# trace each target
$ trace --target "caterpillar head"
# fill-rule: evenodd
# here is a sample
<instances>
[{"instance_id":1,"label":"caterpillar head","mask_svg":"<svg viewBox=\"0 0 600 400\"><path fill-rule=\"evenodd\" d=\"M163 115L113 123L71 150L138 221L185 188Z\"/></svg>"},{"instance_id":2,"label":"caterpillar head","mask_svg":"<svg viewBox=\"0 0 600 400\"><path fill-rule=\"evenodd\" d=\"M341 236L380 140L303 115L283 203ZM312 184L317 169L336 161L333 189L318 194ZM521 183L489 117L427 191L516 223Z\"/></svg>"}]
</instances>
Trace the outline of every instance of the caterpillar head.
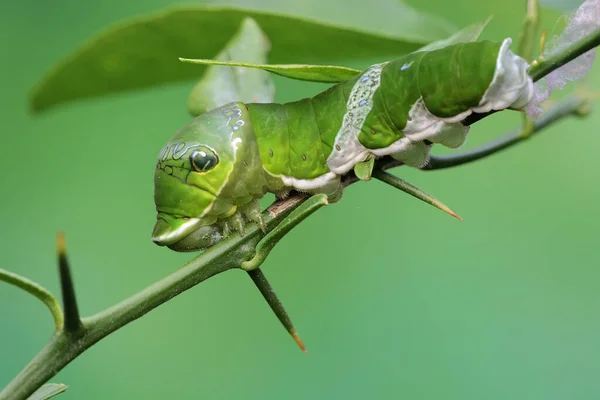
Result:
<instances>
[{"instance_id":1,"label":"caterpillar head","mask_svg":"<svg viewBox=\"0 0 600 400\"><path fill-rule=\"evenodd\" d=\"M204 249L221 240L222 232L216 222L228 218L236 212L238 206L253 199L257 194L254 175L262 176L262 169L251 126L247 117L245 106L240 103L231 103L195 118L181 129L168 141L159 154L154 177L155 191L154 196L157 213L157 219L151 238L157 245L166 246L177 251L191 251Z\"/></svg>"}]
</instances>

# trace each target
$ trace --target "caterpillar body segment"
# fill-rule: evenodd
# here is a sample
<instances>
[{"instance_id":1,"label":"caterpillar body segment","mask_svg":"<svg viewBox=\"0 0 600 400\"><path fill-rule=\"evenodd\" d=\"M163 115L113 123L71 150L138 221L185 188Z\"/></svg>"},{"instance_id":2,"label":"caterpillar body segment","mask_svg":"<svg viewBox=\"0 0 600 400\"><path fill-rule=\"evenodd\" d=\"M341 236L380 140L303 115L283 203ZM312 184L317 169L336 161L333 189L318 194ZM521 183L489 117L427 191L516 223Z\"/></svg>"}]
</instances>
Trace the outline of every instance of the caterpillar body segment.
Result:
<instances>
[{"instance_id":1,"label":"caterpillar body segment","mask_svg":"<svg viewBox=\"0 0 600 400\"><path fill-rule=\"evenodd\" d=\"M453 148L464 144L469 128L461 123L470 114L510 108L521 109L532 99L533 82L527 74L528 64L509 50L510 38L501 43L487 42L459 44L428 52L416 52L392 61L371 66L357 77L335 85L314 97L284 104L258 104L230 103L201 115L191 121L172 137L159 154L155 175L155 197L157 220L152 237L156 243L178 251L202 250L217 242L232 231L243 231L245 222L251 220L261 224L258 200L268 192L281 195L292 190L326 194L331 202L338 201L342 196L341 176L352 170L356 164L387 154L408 165L418 167L427 163L432 142Z\"/></svg>"}]
</instances>

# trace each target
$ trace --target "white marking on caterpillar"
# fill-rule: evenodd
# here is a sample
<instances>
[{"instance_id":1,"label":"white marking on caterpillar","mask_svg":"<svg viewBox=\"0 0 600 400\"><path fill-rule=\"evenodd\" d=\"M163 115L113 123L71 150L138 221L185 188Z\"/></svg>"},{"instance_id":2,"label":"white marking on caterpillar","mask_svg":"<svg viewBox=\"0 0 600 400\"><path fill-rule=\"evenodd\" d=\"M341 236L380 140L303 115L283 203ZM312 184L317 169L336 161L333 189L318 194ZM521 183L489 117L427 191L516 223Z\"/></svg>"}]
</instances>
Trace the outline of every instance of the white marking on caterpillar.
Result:
<instances>
[{"instance_id":1,"label":"white marking on caterpillar","mask_svg":"<svg viewBox=\"0 0 600 400\"><path fill-rule=\"evenodd\" d=\"M160 241L168 241L173 237L178 235L180 231L188 229L188 227L193 226L199 223L199 218L190 218L190 219L182 224L181 225L178 229L174 230L170 230L170 231L162 235L155 238L155 240Z\"/></svg>"},{"instance_id":2,"label":"white marking on caterpillar","mask_svg":"<svg viewBox=\"0 0 600 400\"><path fill-rule=\"evenodd\" d=\"M244 125L243 120L241 125L236 124L242 120L236 121L232 127L231 124L233 117L238 118L242 118L242 111L237 103L225 105L220 110L221 114L228 118L226 123L232 128L231 137L232 137L231 144L233 152L233 164L235 165L237 158L237 151L239 147L243 142L243 139L239 137L233 138L236 130L235 128ZM213 208L222 191L227 185L232 174L233 168L218 189L211 203L203 211L199 218L206 216ZM209 146L205 146L207 147L216 154L218 154L215 150Z\"/></svg>"},{"instance_id":3,"label":"white marking on caterpillar","mask_svg":"<svg viewBox=\"0 0 600 400\"><path fill-rule=\"evenodd\" d=\"M339 178L335 173L331 172L326 173L316 178L310 179L299 179L289 176L272 174L272 173L265 169L268 174L281 180L285 186L292 187L298 190L309 190L318 189L335 180Z\"/></svg>"},{"instance_id":4,"label":"white marking on caterpillar","mask_svg":"<svg viewBox=\"0 0 600 400\"><path fill-rule=\"evenodd\" d=\"M173 156L172 158L176 160L179 159L184 155L187 150L186 144L183 142L178 142L180 143L176 143L173 148ZM182 146L182 148L180 151L179 146Z\"/></svg>"},{"instance_id":5,"label":"white marking on caterpillar","mask_svg":"<svg viewBox=\"0 0 600 400\"><path fill-rule=\"evenodd\" d=\"M191 149L199 146L198 144L188 145L184 142L178 142L170 145L166 145L159 154L158 159L160 161L166 161L169 157L170 153L173 160L179 160Z\"/></svg>"},{"instance_id":6,"label":"white marking on caterpillar","mask_svg":"<svg viewBox=\"0 0 600 400\"><path fill-rule=\"evenodd\" d=\"M238 129L244 125L244 121L243 120L240 120L236 121L232 129L237 131Z\"/></svg>"},{"instance_id":7,"label":"white marking on caterpillar","mask_svg":"<svg viewBox=\"0 0 600 400\"><path fill-rule=\"evenodd\" d=\"M481 113L508 108L520 109L526 106L533 98L534 91L533 82L527 71L529 64L523 59L509 50L512 40L507 37L502 44L496 62L496 70L492 81L489 87L483 96L478 106L472 109L474 112Z\"/></svg>"},{"instance_id":8,"label":"white marking on caterpillar","mask_svg":"<svg viewBox=\"0 0 600 400\"><path fill-rule=\"evenodd\" d=\"M413 61L410 62L405 64L401 66L400 70L403 71L409 68L413 63Z\"/></svg>"},{"instance_id":9,"label":"white marking on caterpillar","mask_svg":"<svg viewBox=\"0 0 600 400\"><path fill-rule=\"evenodd\" d=\"M235 103L226 105L232 108L225 108L225 106L220 109L221 113L228 118L227 122L228 126L233 118L233 117L238 118L242 117L242 112L238 104Z\"/></svg>"},{"instance_id":10,"label":"white marking on caterpillar","mask_svg":"<svg viewBox=\"0 0 600 400\"><path fill-rule=\"evenodd\" d=\"M236 138L232 140L232 145L234 149L234 155L237 150L239 146L237 146L243 142L244 141L240 138Z\"/></svg>"},{"instance_id":11,"label":"white marking on caterpillar","mask_svg":"<svg viewBox=\"0 0 600 400\"><path fill-rule=\"evenodd\" d=\"M568 83L577 81L585 77L589 72L593 64L596 53L596 49L592 49L568 63L552 72L534 84L534 97L527 107L526 111L528 115L536 118L544 111L538 106L548 99L553 90L562 90ZM587 35L600 28L600 0L585 0L574 13L567 18L568 23L563 32L559 35L554 37L547 42L541 56L546 58Z\"/></svg>"},{"instance_id":12,"label":"white marking on caterpillar","mask_svg":"<svg viewBox=\"0 0 600 400\"><path fill-rule=\"evenodd\" d=\"M385 148L369 150L377 156L392 155L395 159L405 162L409 165L419 166L418 159L428 159L430 149L423 147L420 156L415 153L415 149L412 143L421 142L425 140L452 148L463 146L470 128L460 122L474 112L481 113L508 108L522 108L533 98L533 83L527 72L528 65L526 61L515 54L508 49L512 41L509 37L503 41L497 57L494 76L488 88L477 106L455 116L447 118L441 118L434 115L427 109L422 97L415 102L409 112L406 125L402 132L405 136Z\"/></svg>"},{"instance_id":13,"label":"white marking on caterpillar","mask_svg":"<svg viewBox=\"0 0 600 400\"><path fill-rule=\"evenodd\" d=\"M165 161L168 153L169 147L168 145L162 148L158 156L158 161Z\"/></svg>"},{"instance_id":14,"label":"white marking on caterpillar","mask_svg":"<svg viewBox=\"0 0 600 400\"><path fill-rule=\"evenodd\" d=\"M367 117L373 106L373 96L380 84L380 78L382 69L388 63L380 63L372 66L364 72L362 78L356 82L350 93L347 105L347 110L343 118L341 126L336 136L334 144L334 149L327 159L327 164L330 170L339 175L344 174L354 167L357 162L364 161L370 151L360 143L358 139L358 135Z\"/></svg>"}]
</instances>

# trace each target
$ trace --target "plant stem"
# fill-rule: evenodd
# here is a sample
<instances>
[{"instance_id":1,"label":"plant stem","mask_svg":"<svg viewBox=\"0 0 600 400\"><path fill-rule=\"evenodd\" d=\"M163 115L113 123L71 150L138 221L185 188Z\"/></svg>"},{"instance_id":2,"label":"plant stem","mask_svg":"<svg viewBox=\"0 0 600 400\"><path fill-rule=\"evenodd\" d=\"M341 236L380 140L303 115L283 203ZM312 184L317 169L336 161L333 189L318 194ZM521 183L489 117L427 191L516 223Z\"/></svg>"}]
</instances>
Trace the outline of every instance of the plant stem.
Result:
<instances>
[{"instance_id":1,"label":"plant stem","mask_svg":"<svg viewBox=\"0 0 600 400\"><path fill-rule=\"evenodd\" d=\"M600 28L594 32L588 35L546 58L541 56L533 62L528 71L534 82L542 78L550 73L590 50L600 45Z\"/></svg>"},{"instance_id":2,"label":"plant stem","mask_svg":"<svg viewBox=\"0 0 600 400\"><path fill-rule=\"evenodd\" d=\"M533 125L525 136L522 129L518 129L500 138L462 153L444 156L431 156L430 162L422 170L435 170L453 167L472 162L486 157L511 147L530 138L549 125L563 118L573 115L578 115L583 107L587 104L588 100L578 95L575 95L560 102L542 114L538 120L533 121Z\"/></svg>"},{"instance_id":3,"label":"plant stem","mask_svg":"<svg viewBox=\"0 0 600 400\"><path fill-rule=\"evenodd\" d=\"M70 362L98 341L127 324L139 318L172 298L213 276L233 268L239 268L241 262L252 258L256 245L262 236L260 229L256 226L250 226L244 237L232 236L232 240L225 240L204 252L176 271L133 296L91 317L82 319L83 326L82 333L77 336L63 330L57 331L50 341L32 361L0 393L0 400L16 400L25 399ZM264 220L270 230L284 219L293 209L291 209L272 218L268 213Z\"/></svg>"},{"instance_id":4,"label":"plant stem","mask_svg":"<svg viewBox=\"0 0 600 400\"><path fill-rule=\"evenodd\" d=\"M322 194L312 196L295 209L290 216L280 223L273 231L269 232L259 244L256 249L256 253L252 259L241 263L242 269L249 271L260 267L264 262L271 251L279 241L301 222L322 207L328 204L327 195Z\"/></svg>"},{"instance_id":5,"label":"plant stem","mask_svg":"<svg viewBox=\"0 0 600 400\"><path fill-rule=\"evenodd\" d=\"M518 54L523 58L529 62L532 58L533 49L533 45L535 41L539 23L539 0L527 0L527 9L526 16L524 20L521 34L519 42Z\"/></svg>"},{"instance_id":6,"label":"plant stem","mask_svg":"<svg viewBox=\"0 0 600 400\"><path fill-rule=\"evenodd\" d=\"M528 74L530 75L534 82L536 82L557 69L594 48L600 45L600 29L599 29L573 43L548 57L540 56L532 62L528 70ZM465 125L470 125L497 112L497 109L486 113L474 113L467 117L462 123Z\"/></svg>"},{"instance_id":7,"label":"plant stem","mask_svg":"<svg viewBox=\"0 0 600 400\"><path fill-rule=\"evenodd\" d=\"M62 310L58 301L49 291L40 285L26 278L14 273L1 269L0 270L0 281L4 281L28 292L43 302L49 310L54 320L56 330L62 329L64 319Z\"/></svg>"},{"instance_id":8,"label":"plant stem","mask_svg":"<svg viewBox=\"0 0 600 400\"><path fill-rule=\"evenodd\" d=\"M249 228L244 236L234 235L202 253L180 269L133 296L110 308L82 321L83 328L76 335L60 328L43 349L0 393L0 400L16 400L25 399L79 355L106 336L138 318L186 290L211 277L227 270L240 267L243 262L251 259L255 253L255 248L262 236L259 226L254 225ZM600 44L600 30L584 38L545 60L540 59L530 68L530 74L537 80L592 48ZM514 134L487 148L476 153L468 152L452 157L437 157L437 169L459 165L473 161L511 146L523 140L522 135L514 136ZM56 300L43 288L18 276L0 271L0 279L6 280L26 290L42 300L50 309L56 321L61 321L62 314ZM536 131L564 117L580 111L585 103L561 103L537 122ZM265 212L264 219L268 229L272 229L306 199L301 195L285 200L279 213ZM387 169L401 164L390 158L384 158L376 162L376 168ZM350 173L344 180L344 186L350 185L358 179ZM471 123L485 116L472 119Z\"/></svg>"}]
</instances>

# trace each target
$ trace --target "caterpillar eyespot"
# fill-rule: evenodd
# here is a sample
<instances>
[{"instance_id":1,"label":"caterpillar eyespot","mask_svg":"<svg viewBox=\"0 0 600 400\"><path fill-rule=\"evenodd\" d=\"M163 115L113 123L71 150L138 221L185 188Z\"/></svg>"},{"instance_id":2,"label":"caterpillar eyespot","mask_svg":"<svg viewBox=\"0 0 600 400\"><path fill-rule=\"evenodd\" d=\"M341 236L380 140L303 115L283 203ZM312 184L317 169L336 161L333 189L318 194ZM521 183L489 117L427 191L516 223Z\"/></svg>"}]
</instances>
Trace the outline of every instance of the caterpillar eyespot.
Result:
<instances>
[{"instance_id":1,"label":"caterpillar eyespot","mask_svg":"<svg viewBox=\"0 0 600 400\"><path fill-rule=\"evenodd\" d=\"M190 157L190 161L195 171L202 172L206 172L214 168L218 164L219 160L217 154L210 150L206 148L207 149L197 150L193 151Z\"/></svg>"}]
</instances>

